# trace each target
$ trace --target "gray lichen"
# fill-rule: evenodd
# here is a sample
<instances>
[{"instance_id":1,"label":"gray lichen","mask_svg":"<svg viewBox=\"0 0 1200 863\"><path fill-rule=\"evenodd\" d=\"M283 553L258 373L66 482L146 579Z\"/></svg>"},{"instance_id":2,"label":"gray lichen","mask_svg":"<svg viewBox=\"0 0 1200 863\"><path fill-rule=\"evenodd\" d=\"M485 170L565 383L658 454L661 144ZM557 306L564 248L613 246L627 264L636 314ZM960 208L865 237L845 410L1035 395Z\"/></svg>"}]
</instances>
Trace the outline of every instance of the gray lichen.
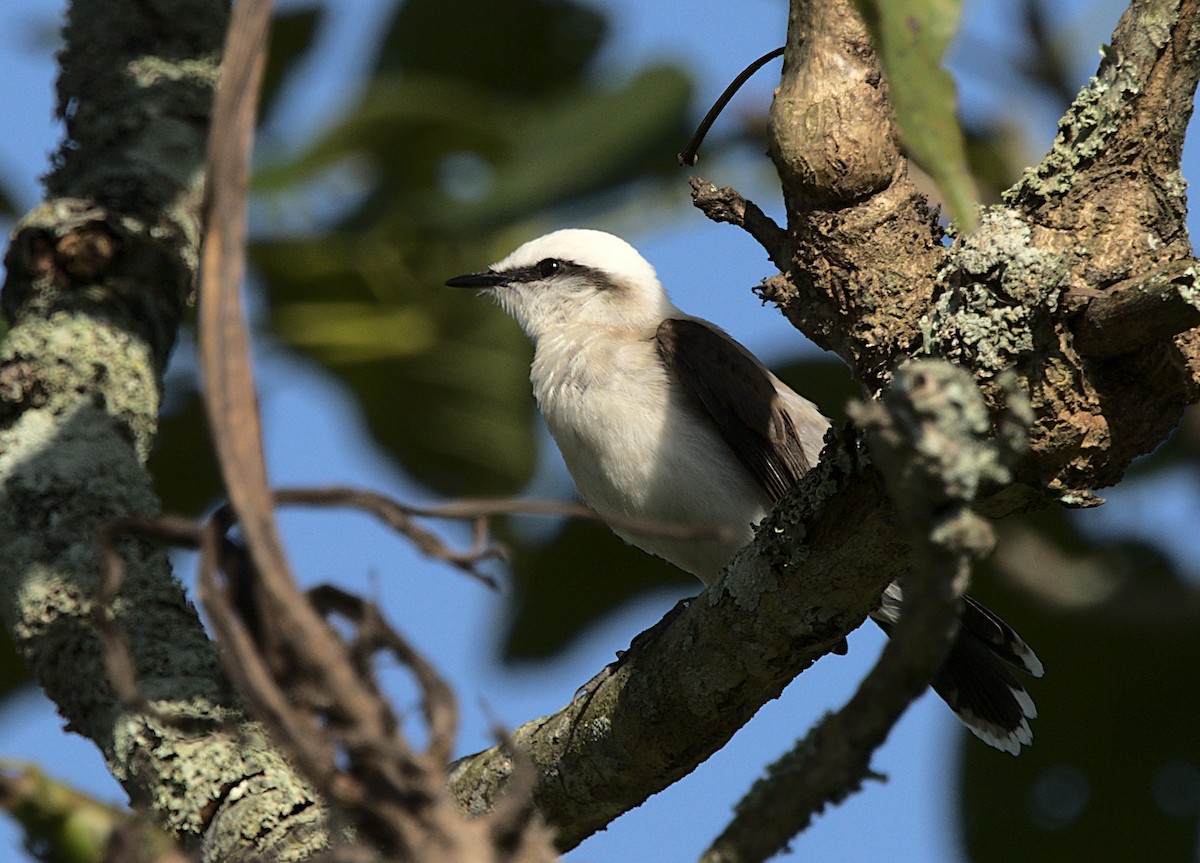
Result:
<instances>
[{"instance_id":1,"label":"gray lichen","mask_svg":"<svg viewBox=\"0 0 1200 863\"><path fill-rule=\"evenodd\" d=\"M1067 284L1069 268L1064 256L1033 246L1030 226L1011 209L997 207L985 211L980 229L960 241L946 258L945 266L938 275L939 292L929 313L920 321L925 354L945 357L975 370L981 379L995 376L1012 367L1019 367L1034 351L1041 333L1045 330Z\"/></svg>"}]
</instances>

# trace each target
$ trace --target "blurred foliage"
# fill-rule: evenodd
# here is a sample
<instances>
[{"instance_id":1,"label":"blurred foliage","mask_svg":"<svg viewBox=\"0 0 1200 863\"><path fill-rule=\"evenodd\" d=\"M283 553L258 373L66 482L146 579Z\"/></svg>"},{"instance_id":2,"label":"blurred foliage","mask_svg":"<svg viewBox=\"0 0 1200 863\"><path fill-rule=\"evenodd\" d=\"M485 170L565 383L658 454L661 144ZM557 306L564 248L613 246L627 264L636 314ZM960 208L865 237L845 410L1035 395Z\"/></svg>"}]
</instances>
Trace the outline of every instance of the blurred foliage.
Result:
<instances>
[{"instance_id":1,"label":"blurred foliage","mask_svg":"<svg viewBox=\"0 0 1200 863\"><path fill-rule=\"evenodd\" d=\"M0 703L19 688L30 681L30 675L24 664L17 655L15 648L6 630L0 627Z\"/></svg>"},{"instance_id":2,"label":"blurred foliage","mask_svg":"<svg viewBox=\"0 0 1200 863\"><path fill-rule=\"evenodd\" d=\"M309 53L322 19L322 9L318 7L278 9L273 17L270 38L270 46L263 74L260 97L260 115L265 118L272 115L281 89L291 71Z\"/></svg>"},{"instance_id":3,"label":"blurred foliage","mask_svg":"<svg viewBox=\"0 0 1200 863\"><path fill-rule=\"evenodd\" d=\"M6 221L17 216L19 211L15 196L6 188L0 183L0 218Z\"/></svg>"},{"instance_id":4,"label":"blurred foliage","mask_svg":"<svg viewBox=\"0 0 1200 863\"><path fill-rule=\"evenodd\" d=\"M0 761L0 807L19 823L24 832L26 848L35 859L60 863L114 863L118 861L139 861L143 863L183 863L190 859L169 836L142 815L108 804L49 777L32 765Z\"/></svg>"},{"instance_id":5,"label":"blurred foliage","mask_svg":"<svg viewBox=\"0 0 1200 863\"><path fill-rule=\"evenodd\" d=\"M673 152L684 135L690 87L686 73L672 67L645 68L616 90L596 83L588 73L607 33L604 17L576 3L520 0L480 5L466 1L410 0L394 10L363 96L306 151L262 170L256 187L282 210L295 211L294 199L310 195L320 211L331 178L343 178L355 190L317 234L260 238L251 245L251 261L267 292L271 329L286 345L319 361L356 394L374 437L410 475L441 494L509 494L521 489L532 476L535 457L531 399L527 385L529 348L515 327L489 303L441 288L446 277L482 267L537 230L534 223L550 209L582 209L593 196L642 194L646 181L674 175Z\"/></svg>"},{"instance_id":6,"label":"blurred foliage","mask_svg":"<svg viewBox=\"0 0 1200 863\"><path fill-rule=\"evenodd\" d=\"M163 498L163 509L168 512L198 514L211 506L222 494L219 469L209 432L203 403L197 391L186 383L179 383L174 389L172 401L179 402L161 416L154 446L148 461L148 467Z\"/></svg>"},{"instance_id":7,"label":"blurred foliage","mask_svg":"<svg viewBox=\"0 0 1200 863\"><path fill-rule=\"evenodd\" d=\"M1193 860L1200 823L1200 740L1195 724L1200 698L1200 594L1156 548L1125 538L1089 543L1079 533L1080 519L1058 510L1001 523L999 553L977 573L975 594L1015 623L1046 664L1046 677L1029 685L1041 715L1034 723L1034 746L1012 759L967 741L961 747L958 806L964 841L972 861L1008 861ZM1178 469L1175 459L1155 456L1156 470Z\"/></svg>"},{"instance_id":8,"label":"blurred foliage","mask_svg":"<svg viewBox=\"0 0 1200 863\"><path fill-rule=\"evenodd\" d=\"M547 657L561 650L590 625L638 595L655 590L672 589L681 597L697 593L701 586L692 576L623 542L599 522L569 520L551 540L542 544L517 544L516 576L503 652L507 660ZM664 600L664 612L672 605L671 600ZM614 644L614 651L625 648L625 644Z\"/></svg>"}]
</instances>

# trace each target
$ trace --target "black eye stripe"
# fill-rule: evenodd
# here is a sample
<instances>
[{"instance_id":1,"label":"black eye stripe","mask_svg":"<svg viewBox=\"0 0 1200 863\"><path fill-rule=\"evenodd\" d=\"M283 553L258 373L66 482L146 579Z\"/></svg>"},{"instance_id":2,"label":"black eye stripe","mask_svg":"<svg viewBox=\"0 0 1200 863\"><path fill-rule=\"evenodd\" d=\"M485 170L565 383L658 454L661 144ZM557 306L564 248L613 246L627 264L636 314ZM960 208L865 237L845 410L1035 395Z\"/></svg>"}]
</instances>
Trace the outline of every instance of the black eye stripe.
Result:
<instances>
[{"instance_id":1,"label":"black eye stripe","mask_svg":"<svg viewBox=\"0 0 1200 863\"><path fill-rule=\"evenodd\" d=\"M573 275L586 276L598 290L615 290L620 286L604 271L563 259L547 258L535 264L504 271L509 284L534 282L550 280L556 281L565 277Z\"/></svg>"}]
</instances>

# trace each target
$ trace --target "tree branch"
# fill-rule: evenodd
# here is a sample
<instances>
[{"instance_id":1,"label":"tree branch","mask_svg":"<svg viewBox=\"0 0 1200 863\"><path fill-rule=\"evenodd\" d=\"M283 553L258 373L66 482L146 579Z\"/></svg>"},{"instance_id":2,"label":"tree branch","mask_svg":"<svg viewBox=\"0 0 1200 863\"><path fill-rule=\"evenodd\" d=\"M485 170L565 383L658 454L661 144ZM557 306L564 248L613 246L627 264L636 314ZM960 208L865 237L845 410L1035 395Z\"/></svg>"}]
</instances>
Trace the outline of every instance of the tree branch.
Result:
<instances>
[{"instance_id":1,"label":"tree branch","mask_svg":"<svg viewBox=\"0 0 1200 863\"><path fill-rule=\"evenodd\" d=\"M912 566L905 581L905 610L874 667L842 710L823 719L793 750L772 765L738 805L735 818L701 858L702 863L748 863L765 860L782 850L827 804L840 802L871 776L870 759L908 706L921 695L941 667L954 636L960 599L967 586L971 559L991 551L992 528L969 508L981 487L1008 479L1002 464L1014 455L1004 450L1009 438L991 439L991 420L978 389L965 371L937 361L916 361L900 368L881 401L857 405L853 417L866 430L874 463L880 467L912 549ZM1027 404L1018 422L1029 420Z\"/></svg>"},{"instance_id":2,"label":"tree branch","mask_svg":"<svg viewBox=\"0 0 1200 863\"><path fill-rule=\"evenodd\" d=\"M646 645L636 651L590 697L579 698L554 715L527 723L512 733L512 745L527 753L542 777L533 799L556 832L559 849L569 849L622 813L683 776L714 752L767 701L777 696L795 675L838 646L846 634L859 626L885 586L907 562L907 549L895 531L879 475L863 463L857 443L844 440L828 444L823 460L807 475L800 489L761 525L755 543L735 557L720 579L690 604L689 608ZM472 813L486 811L505 787L512 770L512 757L503 746L461 760L451 773L451 785L463 806Z\"/></svg>"},{"instance_id":3,"label":"tree branch","mask_svg":"<svg viewBox=\"0 0 1200 863\"><path fill-rule=\"evenodd\" d=\"M1195 260L1188 259L1167 265L1161 270L1114 285L1109 294L1089 302L1075 327L1075 348L1083 355L1093 359L1107 359L1148 346L1160 345L1176 335L1200 326L1200 293L1197 289L1197 266Z\"/></svg>"},{"instance_id":4,"label":"tree branch","mask_svg":"<svg viewBox=\"0 0 1200 863\"><path fill-rule=\"evenodd\" d=\"M907 175L907 161L899 151L887 85L866 31L848 0L821 3L792 0L782 80L771 108L768 129L769 152L781 179L787 210L791 257L782 271L787 278L763 285L762 298L777 303L789 320L815 343L838 354L872 393L881 389L895 364L918 348L921 336L918 321L934 290L933 274L944 253L937 220Z\"/></svg>"},{"instance_id":5,"label":"tree branch","mask_svg":"<svg viewBox=\"0 0 1200 863\"><path fill-rule=\"evenodd\" d=\"M73 729L95 741L114 775L137 804L152 811L182 842L212 860L299 860L327 842L323 812L306 786L244 714L195 612L171 574L166 554L143 543L125 543L126 579L111 608L112 623L131 647L132 671L154 712L134 711L117 696L105 673L104 652L91 623L98 584L97 535L110 520L152 517L159 507L143 463L156 431L161 375L192 289L198 258L204 145L228 6L213 0L153 0L146 2L77 0L70 9L60 61L59 110L68 130L46 182L49 199L22 220L8 253L3 311L13 325L0 348L0 615L22 657ZM262 824L288 827L260 832Z\"/></svg>"},{"instance_id":6,"label":"tree branch","mask_svg":"<svg viewBox=\"0 0 1200 863\"><path fill-rule=\"evenodd\" d=\"M730 187L717 188L712 182L693 176L689 180L694 205L713 221L732 224L745 230L763 246L772 262L780 269L785 269L791 257L787 234L755 204L741 196L738 192Z\"/></svg>"}]
</instances>

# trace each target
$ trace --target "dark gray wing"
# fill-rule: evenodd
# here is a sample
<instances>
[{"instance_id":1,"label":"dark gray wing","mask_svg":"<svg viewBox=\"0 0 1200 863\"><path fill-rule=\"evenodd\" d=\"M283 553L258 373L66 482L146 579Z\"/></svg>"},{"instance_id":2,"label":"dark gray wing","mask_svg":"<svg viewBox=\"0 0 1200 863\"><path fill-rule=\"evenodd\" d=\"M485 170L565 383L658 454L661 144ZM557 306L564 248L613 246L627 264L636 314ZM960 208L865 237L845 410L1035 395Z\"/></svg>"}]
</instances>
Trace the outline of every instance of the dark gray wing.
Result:
<instances>
[{"instance_id":1,"label":"dark gray wing","mask_svg":"<svg viewBox=\"0 0 1200 863\"><path fill-rule=\"evenodd\" d=\"M810 467L792 418L786 413L766 372L747 350L731 338L698 321L685 319L665 319L657 330L656 338L659 354L702 414L706 414L727 444L772 500L776 501L794 487Z\"/></svg>"}]
</instances>

